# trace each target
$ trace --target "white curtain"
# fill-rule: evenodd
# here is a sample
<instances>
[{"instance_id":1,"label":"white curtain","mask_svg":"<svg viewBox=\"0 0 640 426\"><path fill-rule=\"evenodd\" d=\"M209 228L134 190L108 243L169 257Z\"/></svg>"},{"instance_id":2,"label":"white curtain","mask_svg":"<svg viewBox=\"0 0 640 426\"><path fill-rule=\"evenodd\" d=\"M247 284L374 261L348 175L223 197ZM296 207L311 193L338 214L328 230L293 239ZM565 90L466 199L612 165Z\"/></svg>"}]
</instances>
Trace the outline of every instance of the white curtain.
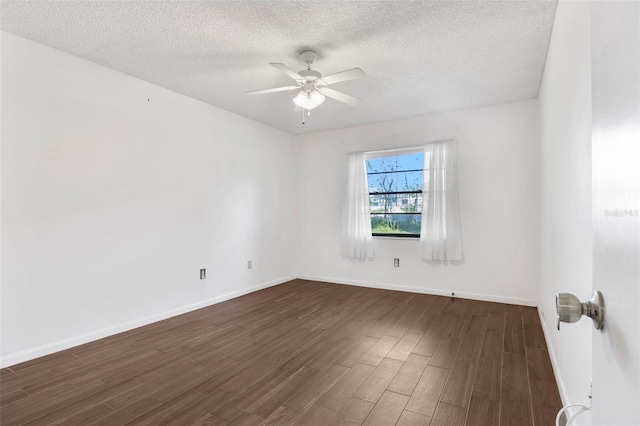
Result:
<instances>
[{"instance_id":1,"label":"white curtain","mask_svg":"<svg viewBox=\"0 0 640 426\"><path fill-rule=\"evenodd\" d=\"M367 177L365 158L364 153L355 153L348 155L347 189L344 207L342 234L341 255L354 258L373 258L373 246Z\"/></svg>"},{"instance_id":2,"label":"white curtain","mask_svg":"<svg viewBox=\"0 0 640 426\"><path fill-rule=\"evenodd\" d=\"M423 204L420 242L423 259L428 260L443 261L462 260L462 245L458 194L457 171L457 153L455 140L448 140L431 143L425 145L423 189Z\"/></svg>"}]
</instances>

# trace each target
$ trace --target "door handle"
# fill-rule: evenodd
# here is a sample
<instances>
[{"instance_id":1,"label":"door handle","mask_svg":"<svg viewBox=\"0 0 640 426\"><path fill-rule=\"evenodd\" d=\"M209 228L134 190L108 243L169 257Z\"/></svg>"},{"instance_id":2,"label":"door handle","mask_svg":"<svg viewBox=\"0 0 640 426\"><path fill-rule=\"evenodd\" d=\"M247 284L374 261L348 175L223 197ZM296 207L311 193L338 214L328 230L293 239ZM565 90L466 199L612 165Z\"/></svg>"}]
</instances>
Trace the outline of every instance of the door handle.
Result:
<instances>
[{"instance_id":1,"label":"door handle","mask_svg":"<svg viewBox=\"0 0 640 426\"><path fill-rule=\"evenodd\" d=\"M598 330L603 329L604 323L604 303L601 291L594 291L592 298L586 302L582 302L574 295L570 293L556 293L556 300L557 322L557 329L560 330L560 322L573 323L581 319L582 316L590 317L593 321L594 328Z\"/></svg>"}]
</instances>

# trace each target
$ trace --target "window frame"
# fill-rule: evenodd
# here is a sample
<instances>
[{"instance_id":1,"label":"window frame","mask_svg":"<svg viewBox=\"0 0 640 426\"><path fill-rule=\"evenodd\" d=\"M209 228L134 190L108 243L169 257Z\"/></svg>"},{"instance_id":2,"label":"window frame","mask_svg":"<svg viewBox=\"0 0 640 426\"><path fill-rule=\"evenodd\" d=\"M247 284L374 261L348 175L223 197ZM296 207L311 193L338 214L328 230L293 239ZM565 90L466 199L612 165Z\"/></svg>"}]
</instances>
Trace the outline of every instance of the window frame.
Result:
<instances>
[{"instance_id":1,"label":"window frame","mask_svg":"<svg viewBox=\"0 0 640 426\"><path fill-rule=\"evenodd\" d=\"M404 155L417 154L424 154L424 148L420 146L418 147L402 148L377 151L365 152L365 164L367 160ZM420 231L418 234L396 233L377 233L372 231L372 237L391 238L414 239L419 239L421 235ZM368 192L368 196L379 194L391 195L410 194L421 194L424 198L424 187L416 191L408 191L374 192ZM412 169L389 172L367 172L367 186L369 190L369 176L373 174L394 173L401 172L422 171L423 174L427 171L424 167L424 158L423 161L423 169ZM422 225L423 212L389 213L396 215L410 214L415 215L420 215L420 224ZM374 213L370 211L369 216L383 214L385 213ZM422 184L424 186L424 175Z\"/></svg>"}]
</instances>

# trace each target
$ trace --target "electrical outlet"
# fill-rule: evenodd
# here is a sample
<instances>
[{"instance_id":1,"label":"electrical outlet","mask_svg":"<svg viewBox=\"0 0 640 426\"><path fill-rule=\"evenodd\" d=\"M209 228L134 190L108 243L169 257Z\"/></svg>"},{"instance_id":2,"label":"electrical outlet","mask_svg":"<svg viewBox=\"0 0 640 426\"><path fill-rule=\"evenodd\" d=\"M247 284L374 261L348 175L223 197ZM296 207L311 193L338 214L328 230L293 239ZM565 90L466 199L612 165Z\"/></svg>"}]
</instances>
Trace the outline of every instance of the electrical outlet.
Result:
<instances>
[{"instance_id":1,"label":"electrical outlet","mask_svg":"<svg viewBox=\"0 0 640 426\"><path fill-rule=\"evenodd\" d=\"M399 267L399 258L394 258L394 267Z\"/></svg>"},{"instance_id":2,"label":"electrical outlet","mask_svg":"<svg viewBox=\"0 0 640 426\"><path fill-rule=\"evenodd\" d=\"M200 279L203 280L201 279L206 279L206 269L204 268L202 269L200 269Z\"/></svg>"},{"instance_id":3,"label":"electrical outlet","mask_svg":"<svg viewBox=\"0 0 640 426\"><path fill-rule=\"evenodd\" d=\"M247 267L248 269L252 269L252 260L248 260L247 263Z\"/></svg>"}]
</instances>

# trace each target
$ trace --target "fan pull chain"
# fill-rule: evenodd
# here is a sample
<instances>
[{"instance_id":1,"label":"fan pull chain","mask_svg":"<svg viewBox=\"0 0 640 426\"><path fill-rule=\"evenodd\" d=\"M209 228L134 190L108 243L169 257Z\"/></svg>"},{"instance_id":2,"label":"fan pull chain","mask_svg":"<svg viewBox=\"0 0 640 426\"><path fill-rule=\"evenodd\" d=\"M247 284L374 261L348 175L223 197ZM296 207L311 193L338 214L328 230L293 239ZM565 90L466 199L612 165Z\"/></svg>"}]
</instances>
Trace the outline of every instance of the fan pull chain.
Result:
<instances>
[{"instance_id":1,"label":"fan pull chain","mask_svg":"<svg viewBox=\"0 0 640 426\"><path fill-rule=\"evenodd\" d=\"M302 109L302 124L306 124L305 117L305 111L307 114L307 116L309 116L311 115L311 111L309 110Z\"/></svg>"}]
</instances>

